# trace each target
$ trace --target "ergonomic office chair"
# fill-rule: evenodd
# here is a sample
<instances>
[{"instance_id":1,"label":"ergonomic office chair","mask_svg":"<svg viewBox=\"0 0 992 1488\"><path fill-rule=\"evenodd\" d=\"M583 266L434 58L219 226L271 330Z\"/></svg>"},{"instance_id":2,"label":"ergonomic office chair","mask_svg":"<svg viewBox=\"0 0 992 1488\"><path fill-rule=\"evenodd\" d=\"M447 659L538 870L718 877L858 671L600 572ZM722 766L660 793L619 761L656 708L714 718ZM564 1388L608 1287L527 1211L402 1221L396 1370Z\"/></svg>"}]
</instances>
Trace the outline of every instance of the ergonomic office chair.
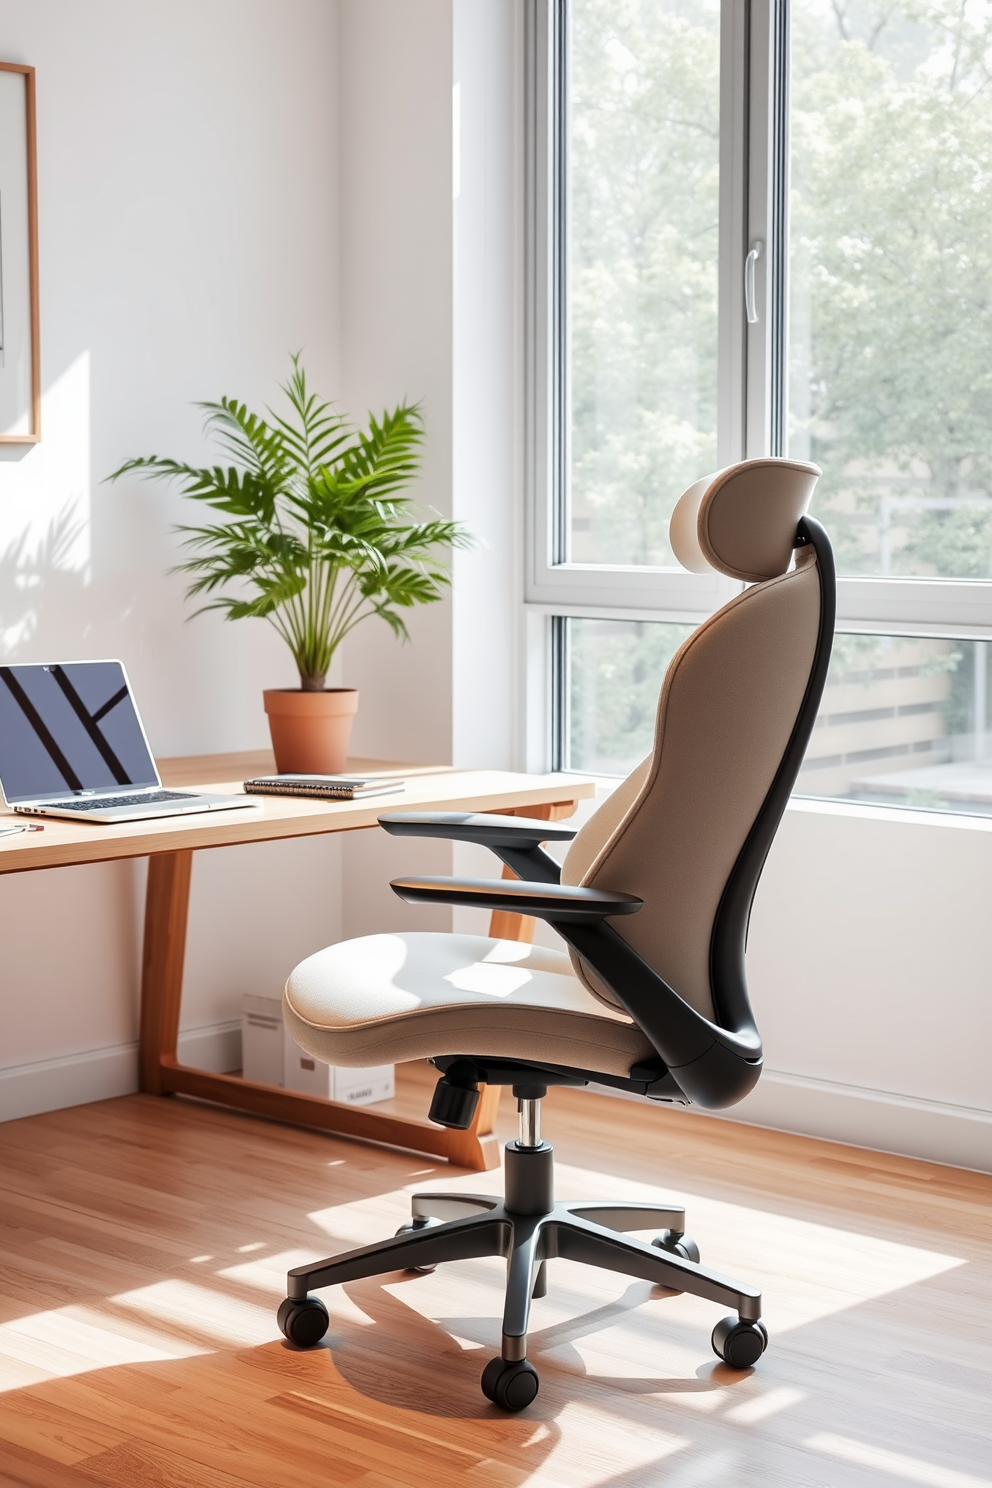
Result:
<instances>
[{"instance_id":1,"label":"ergonomic office chair","mask_svg":"<svg viewBox=\"0 0 992 1488\"><path fill-rule=\"evenodd\" d=\"M672 514L671 543L681 563L697 573L713 569L749 585L691 634L670 664L661 690L653 751L577 833L564 825L494 815L393 815L379 818L387 832L483 843L518 875L519 882L406 877L391 884L402 899L501 908L543 918L560 933L568 953L459 933L372 935L332 946L299 964L286 983L283 1016L303 1049L329 1063L360 1066L428 1057L441 1072L429 1116L443 1125L464 1130L473 1118L480 1082L512 1085L520 1115L519 1137L506 1147L504 1198L423 1193L412 1198L412 1219L392 1238L291 1272L278 1320L287 1338L304 1347L317 1344L329 1325L325 1305L307 1291L401 1269L430 1270L442 1262L499 1253L508 1263L501 1355L483 1370L483 1393L506 1410L520 1410L536 1396L539 1380L526 1355L530 1300L546 1292L546 1261L559 1255L733 1306L712 1332L715 1352L733 1367L751 1367L767 1346L759 1291L703 1268L680 1206L555 1201L551 1146L540 1138L540 1103L549 1086L607 1085L670 1104L723 1108L743 1098L759 1078L763 1053L747 995L744 956L750 908L760 872L802 761L823 689L833 635L835 584L831 546L820 524L804 515L820 470L788 460L758 459L735 465L688 488ZM573 839L561 870L541 843ZM657 1227L662 1231L650 1244L627 1233Z\"/></svg>"}]
</instances>

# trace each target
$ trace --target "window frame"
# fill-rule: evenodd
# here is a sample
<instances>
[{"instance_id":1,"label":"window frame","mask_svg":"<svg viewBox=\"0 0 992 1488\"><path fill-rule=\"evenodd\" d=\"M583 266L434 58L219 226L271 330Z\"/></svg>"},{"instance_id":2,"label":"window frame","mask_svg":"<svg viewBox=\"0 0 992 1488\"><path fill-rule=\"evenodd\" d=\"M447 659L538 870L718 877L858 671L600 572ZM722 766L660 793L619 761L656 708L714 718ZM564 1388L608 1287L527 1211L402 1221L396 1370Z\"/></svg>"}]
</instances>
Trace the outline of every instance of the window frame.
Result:
<instances>
[{"instance_id":1,"label":"window frame","mask_svg":"<svg viewBox=\"0 0 992 1488\"><path fill-rule=\"evenodd\" d=\"M568 0L525 0L525 261L524 294L525 409L524 418L525 555L526 755L528 768L560 768L564 757L568 701L559 695L564 682L562 618L701 622L743 587L732 580L662 568L571 563L568 558L568 438L567 211L564 159ZM720 225L719 229L717 447L719 464L783 451L788 389L789 0L722 0L720 28ZM905 634L986 640L992 638L992 580L858 576L838 578L837 629L846 633ZM758 241L764 246L755 271L756 324L747 325L744 303L744 264L749 248Z\"/></svg>"}]
</instances>

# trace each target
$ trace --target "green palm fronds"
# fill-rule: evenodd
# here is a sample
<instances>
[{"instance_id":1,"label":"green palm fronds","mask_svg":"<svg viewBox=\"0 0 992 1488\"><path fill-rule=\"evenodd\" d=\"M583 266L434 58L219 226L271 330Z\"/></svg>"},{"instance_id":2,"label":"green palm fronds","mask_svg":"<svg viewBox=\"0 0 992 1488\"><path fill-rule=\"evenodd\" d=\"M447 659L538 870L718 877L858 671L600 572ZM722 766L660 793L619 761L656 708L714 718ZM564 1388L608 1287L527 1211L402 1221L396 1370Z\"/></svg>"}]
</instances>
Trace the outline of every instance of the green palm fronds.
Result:
<instances>
[{"instance_id":1,"label":"green palm fronds","mask_svg":"<svg viewBox=\"0 0 992 1488\"><path fill-rule=\"evenodd\" d=\"M357 431L328 404L309 391L299 357L294 357L292 375L282 387L291 408L288 416L259 417L234 399L203 403L206 426L231 464L201 468L154 455L126 461L109 480L137 471L149 478L178 481L183 494L221 513L222 521L176 528L190 557L176 567L191 576L186 597L206 599L194 613L219 609L228 620L257 616L271 622L292 651L304 690L322 690L333 655L347 634L365 619L377 614L402 639L408 638L403 610L439 600L451 576L438 550L472 544L461 524L437 518L418 522L404 490L419 473L423 426L418 406L404 403Z\"/></svg>"}]
</instances>

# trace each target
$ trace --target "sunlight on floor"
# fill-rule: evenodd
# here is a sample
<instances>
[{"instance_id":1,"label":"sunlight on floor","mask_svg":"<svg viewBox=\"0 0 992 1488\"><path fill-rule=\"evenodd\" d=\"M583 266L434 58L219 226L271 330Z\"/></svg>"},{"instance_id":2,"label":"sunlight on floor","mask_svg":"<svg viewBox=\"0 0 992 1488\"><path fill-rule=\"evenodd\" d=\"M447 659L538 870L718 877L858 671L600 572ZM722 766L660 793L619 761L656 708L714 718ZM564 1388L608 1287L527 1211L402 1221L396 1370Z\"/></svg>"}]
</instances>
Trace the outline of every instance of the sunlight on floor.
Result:
<instances>
[{"instance_id":1,"label":"sunlight on floor","mask_svg":"<svg viewBox=\"0 0 992 1488\"><path fill-rule=\"evenodd\" d=\"M688 1228L702 1248L706 1264L732 1275L739 1270L759 1285L788 1273L789 1283L778 1282L766 1298L767 1322L778 1335L921 1282L964 1264L960 1257L740 1205L686 1193L666 1194L658 1187L559 1164L556 1187L561 1195L653 1201L669 1197L686 1206ZM408 1184L404 1190L314 1211L307 1217L340 1248L371 1243L390 1235L399 1218L406 1218L408 1196L422 1185ZM498 1172L474 1175L469 1183L473 1191L499 1194L503 1176ZM457 1192L466 1188L465 1178L432 1178L431 1190ZM622 1280L605 1272L598 1284L615 1297ZM849 1258L855 1239L859 1264L852 1269Z\"/></svg>"},{"instance_id":2,"label":"sunlight on floor","mask_svg":"<svg viewBox=\"0 0 992 1488\"><path fill-rule=\"evenodd\" d=\"M110 1297L102 1304L48 1310L0 1324L0 1375L7 1390L46 1376L70 1376L109 1365L156 1362L279 1340L274 1309L285 1292L286 1270L322 1257L323 1248L266 1251L265 1241L250 1240L233 1248L243 1259L195 1282L174 1276ZM778 1384L742 1400L699 1378L701 1350L713 1320L712 1307L696 1298L653 1295L645 1284L555 1260L550 1295L534 1304L532 1327L535 1348L567 1372L616 1382L639 1395L671 1400L691 1418L719 1416L738 1427L757 1424L805 1400L804 1392ZM768 1320L776 1336L916 1284L964 1263L954 1256L694 1195L680 1195L708 1263L731 1272L743 1268L757 1282L779 1275L769 1297ZM442 1327L463 1351L490 1350L498 1341L504 1263L495 1258L461 1264L409 1284L409 1278L372 1285L423 1318L425 1328ZM320 1209L308 1217L330 1252L382 1239L408 1214L410 1193L423 1185L449 1192L465 1188L465 1179L428 1171L401 1189ZM817 1452L935 1488L992 1488L991 1483L827 1435L814 1439ZM559 1192L655 1201L662 1195L656 1187L564 1165L559 1168ZM338 1326L375 1324L358 1297L337 1288L325 1296ZM658 1457L658 1437L655 1432L623 1460L631 1471ZM501 1173L473 1175L471 1188L498 1194ZM590 1464L582 1483L601 1481L607 1464ZM204 1252L188 1262L211 1271L219 1259ZM651 1366L631 1363L648 1337ZM682 1451L688 1442L672 1436L664 1454ZM852 1237L857 1239L858 1266L849 1266ZM553 1482L552 1456L540 1481Z\"/></svg>"},{"instance_id":3,"label":"sunlight on floor","mask_svg":"<svg viewBox=\"0 0 992 1488\"><path fill-rule=\"evenodd\" d=\"M610 1411L570 1401L556 1418L556 1443L535 1473L527 1478L527 1488L560 1488L566 1483L572 1488L590 1488L615 1481L623 1482L626 1476L670 1458L693 1445L687 1437L623 1418ZM581 1460L577 1460L574 1445L576 1438L585 1443ZM602 1429L595 1431L597 1421Z\"/></svg>"},{"instance_id":4,"label":"sunlight on floor","mask_svg":"<svg viewBox=\"0 0 992 1488\"><path fill-rule=\"evenodd\" d=\"M275 1317L289 1270L393 1234L408 1219L413 1191L501 1193L502 1173L456 1173L420 1160L348 1148L347 1162L308 1137L258 1163L253 1133L231 1124L234 1162L203 1166L202 1127L222 1124L197 1110L169 1113L190 1127L178 1142L156 1108L134 1102L135 1139L87 1189L65 1185L54 1208L30 1141L17 1171L23 1191L10 1215L12 1282L0 1316L0 1478L17 1452L84 1467L89 1480L123 1483L231 1481L281 1485L344 1481L474 1482L481 1488L794 1488L992 1488L986 1406L992 1361L974 1306L988 1288L987 1193L970 1176L854 1168L841 1157L839 1175L783 1138L783 1174L736 1165L717 1149L712 1173L677 1153L687 1189L654 1180L650 1157L571 1147L578 1162L558 1164L562 1196L683 1203L706 1265L764 1288L771 1347L754 1371L730 1370L710 1350L711 1328L727 1307L556 1257L549 1262L549 1294L533 1301L529 1353L541 1378L540 1394L525 1416L504 1416L478 1390L484 1365L499 1352L506 1265L499 1256L467 1260L424 1275L400 1272L322 1291L331 1321L324 1345L301 1353L282 1339ZM67 1118L53 1118L50 1162L65 1163ZM146 1155L162 1131L167 1161L149 1174ZM124 1198L127 1225L110 1231L104 1212ZM178 1173L186 1185L184 1206L173 1202Z\"/></svg>"},{"instance_id":5,"label":"sunlight on floor","mask_svg":"<svg viewBox=\"0 0 992 1488\"><path fill-rule=\"evenodd\" d=\"M559 1192L656 1201L670 1196L687 1208L687 1228L700 1244L706 1264L733 1274L742 1268L747 1279L759 1283L782 1274L782 1258L787 1258L791 1280L787 1287L779 1283L767 1299L769 1324L778 1334L915 1284L964 1264L963 1259L946 1252L916 1247L744 1205L720 1201L683 1191L670 1195L656 1187L618 1179L596 1172L561 1166L559 1170ZM856 1241L857 1268L851 1268L852 1241Z\"/></svg>"},{"instance_id":6,"label":"sunlight on floor","mask_svg":"<svg viewBox=\"0 0 992 1488\"><path fill-rule=\"evenodd\" d=\"M773 1389L732 1407L725 1414L725 1419L739 1424L748 1425L761 1421L804 1400L807 1394L803 1391L787 1387Z\"/></svg>"},{"instance_id":7,"label":"sunlight on floor","mask_svg":"<svg viewBox=\"0 0 992 1488\"><path fill-rule=\"evenodd\" d=\"M979 1477L915 1458L873 1445L826 1433L819 1433L803 1443L807 1448L859 1466L880 1471L929 1488L992 1488L992 1478Z\"/></svg>"},{"instance_id":8,"label":"sunlight on floor","mask_svg":"<svg viewBox=\"0 0 992 1488\"><path fill-rule=\"evenodd\" d=\"M286 1294L286 1275L289 1270L301 1265L321 1260L322 1256L315 1250L294 1249L274 1253L251 1261L223 1268L216 1273L218 1277L233 1281L271 1296L277 1306ZM239 1247L239 1251L244 1251L248 1247Z\"/></svg>"},{"instance_id":9,"label":"sunlight on floor","mask_svg":"<svg viewBox=\"0 0 992 1488\"><path fill-rule=\"evenodd\" d=\"M0 1325L0 1390L15 1389L25 1382L17 1364L26 1366L39 1377L68 1377L109 1366L164 1361L210 1352L207 1348L118 1318L93 1306L73 1305L63 1308L27 1315Z\"/></svg>"},{"instance_id":10,"label":"sunlight on floor","mask_svg":"<svg viewBox=\"0 0 992 1488\"><path fill-rule=\"evenodd\" d=\"M220 1278L246 1286L270 1297L272 1316L286 1294L287 1271L300 1265L324 1259L318 1252L298 1249L276 1253L245 1263L223 1269L216 1273ZM333 1299L334 1317L359 1325L369 1325L373 1322L350 1297L347 1292L338 1288Z\"/></svg>"},{"instance_id":11,"label":"sunlight on floor","mask_svg":"<svg viewBox=\"0 0 992 1488\"><path fill-rule=\"evenodd\" d=\"M259 1306L208 1287L177 1279L170 1279L109 1298L111 1304L170 1325L199 1339L213 1340L220 1347L254 1345L278 1339L280 1335L273 1308Z\"/></svg>"}]
</instances>

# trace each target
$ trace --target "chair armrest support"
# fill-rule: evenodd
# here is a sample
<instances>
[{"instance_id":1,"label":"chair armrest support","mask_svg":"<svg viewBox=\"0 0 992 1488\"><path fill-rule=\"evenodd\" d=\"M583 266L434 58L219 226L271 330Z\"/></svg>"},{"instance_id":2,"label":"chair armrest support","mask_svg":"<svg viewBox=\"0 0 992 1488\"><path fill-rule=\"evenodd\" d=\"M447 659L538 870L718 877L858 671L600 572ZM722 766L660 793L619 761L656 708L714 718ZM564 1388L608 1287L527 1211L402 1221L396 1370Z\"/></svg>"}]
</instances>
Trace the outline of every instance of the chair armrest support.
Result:
<instances>
[{"instance_id":1,"label":"chair armrest support","mask_svg":"<svg viewBox=\"0 0 992 1488\"><path fill-rule=\"evenodd\" d=\"M647 1036L689 1100L705 1108L718 1109L738 1102L756 1084L762 1066L762 1045L754 1024L733 1031L717 1025L687 1003L639 954L612 925L602 922L562 922L554 926L568 945L575 949Z\"/></svg>"},{"instance_id":2,"label":"chair armrest support","mask_svg":"<svg viewBox=\"0 0 992 1488\"><path fill-rule=\"evenodd\" d=\"M506 911L533 916L553 922L594 924L607 916L631 914L641 909L643 901L635 896L541 882L463 879L430 877L396 879L390 885L400 898L409 903L444 903Z\"/></svg>"},{"instance_id":3,"label":"chair armrest support","mask_svg":"<svg viewBox=\"0 0 992 1488\"><path fill-rule=\"evenodd\" d=\"M472 842L487 847L520 878L533 882L558 884L560 876L560 866L540 845L545 842L554 841L568 842L575 837L577 829L571 826L511 815L448 812L430 813L386 813L378 818L379 824L392 835L440 838L447 840Z\"/></svg>"}]
</instances>

